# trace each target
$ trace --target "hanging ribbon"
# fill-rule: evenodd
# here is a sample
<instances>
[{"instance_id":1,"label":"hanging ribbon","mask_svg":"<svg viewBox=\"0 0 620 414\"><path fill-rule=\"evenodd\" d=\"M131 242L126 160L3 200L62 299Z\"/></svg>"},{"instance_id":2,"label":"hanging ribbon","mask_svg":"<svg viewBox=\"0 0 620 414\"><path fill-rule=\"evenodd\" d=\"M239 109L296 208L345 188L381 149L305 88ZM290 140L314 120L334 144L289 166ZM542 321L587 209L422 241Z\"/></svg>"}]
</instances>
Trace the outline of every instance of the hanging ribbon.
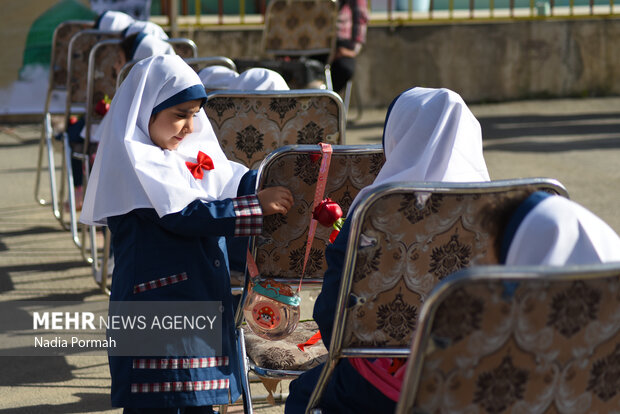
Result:
<instances>
[{"instance_id":1,"label":"hanging ribbon","mask_svg":"<svg viewBox=\"0 0 620 414\"><path fill-rule=\"evenodd\" d=\"M305 351L305 346L310 346L315 344L320 340L322 339L320 331L317 331L316 333L305 342L303 343L297 344L297 346L301 351Z\"/></svg>"},{"instance_id":2,"label":"hanging ribbon","mask_svg":"<svg viewBox=\"0 0 620 414\"><path fill-rule=\"evenodd\" d=\"M316 229L318 222L312 217L312 213L323 198L332 154L332 148L330 144L320 143L321 152L322 156L315 192L313 204L311 211L311 217L309 226L308 237L302 270L299 283L297 290L298 294L300 291L305 271Z\"/></svg>"}]
</instances>

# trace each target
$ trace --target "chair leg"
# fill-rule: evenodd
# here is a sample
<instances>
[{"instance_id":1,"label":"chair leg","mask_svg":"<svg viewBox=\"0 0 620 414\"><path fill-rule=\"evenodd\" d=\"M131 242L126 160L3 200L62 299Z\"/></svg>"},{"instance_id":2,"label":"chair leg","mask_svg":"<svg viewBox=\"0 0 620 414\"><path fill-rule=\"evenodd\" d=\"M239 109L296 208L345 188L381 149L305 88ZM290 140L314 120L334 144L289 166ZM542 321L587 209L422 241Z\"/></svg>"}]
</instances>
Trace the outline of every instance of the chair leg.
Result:
<instances>
[{"instance_id":1,"label":"chair leg","mask_svg":"<svg viewBox=\"0 0 620 414\"><path fill-rule=\"evenodd\" d=\"M67 134L65 133L63 137L64 156L63 167L63 172L66 176L66 183L69 203L70 225L70 229L73 242L79 248L83 258L86 262L91 264L95 261L93 257L86 254L86 239L87 229L83 228L80 235L80 230L78 224L73 175L70 163L72 158L72 150L69 143ZM93 234L91 234L91 247L91 251L96 251L96 242Z\"/></svg>"},{"instance_id":2,"label":"chair leg","mask_svg":"<svg viewBox=\"0 0 620 414\"><path fill-rule=\"evenodd\" d=\"M244 412L246 414L253 414L253 409L251 399L251 394L249 378L249 370L243 330L240 326L237 330L238 352L239 360L239 366L241 370L241 383Z\"/></svg>"},{"instance_id":3,"label":"chair leg","mask_svg":"<svg viewBox=\"0 0 620 414\"><path fill-rule=\"evenodd\" d=\"M351 95L353 80L351 79L349 80L348 80L346 85L345 92L344 100L345 112L347 115L348 119L350 101L351 99Z\"/></svg>"},{"instance_id":4,"label":"chair leg","mask_svg":"<svg viewBox=\"0 0 620 414\"><path fill-rule=\"evenodd\" d=\"M41 177L43 173L43 163L44 151L47 150L48 172L49 174L52 211L56 219L60 219L60 214L59 205L57 197L56 176L53 150L53 131L51 123L51 117L50 113L46 111L42 124L41 138L39 143L39 147L37 167L35 179L34 198L41 205L47 205L51 202L41 197L40 192Z\"/></svg>"}]
</instances>

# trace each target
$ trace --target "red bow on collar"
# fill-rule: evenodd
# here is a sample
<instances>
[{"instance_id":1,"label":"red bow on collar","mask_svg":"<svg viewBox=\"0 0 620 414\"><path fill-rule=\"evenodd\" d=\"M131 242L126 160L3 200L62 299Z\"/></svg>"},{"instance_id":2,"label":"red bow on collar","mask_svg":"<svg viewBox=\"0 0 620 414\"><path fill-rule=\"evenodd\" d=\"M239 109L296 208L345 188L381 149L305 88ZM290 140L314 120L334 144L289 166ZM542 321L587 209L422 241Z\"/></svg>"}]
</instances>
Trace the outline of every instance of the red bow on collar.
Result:
<instances>
[{"instance_id":1,"label":"red bow on collar","mask_svg":"<svg viewBox=\"0 0 620 414\"><path fill-rule=\"evenodd\" d=\"M193 163L186 160L186 164L192 175L197 179L202 179L204 174L203 170L210 170L214 169L214 165L211 157L200 151L199 150L197 157L197 163Z\"/></svg>"}]
</instances>

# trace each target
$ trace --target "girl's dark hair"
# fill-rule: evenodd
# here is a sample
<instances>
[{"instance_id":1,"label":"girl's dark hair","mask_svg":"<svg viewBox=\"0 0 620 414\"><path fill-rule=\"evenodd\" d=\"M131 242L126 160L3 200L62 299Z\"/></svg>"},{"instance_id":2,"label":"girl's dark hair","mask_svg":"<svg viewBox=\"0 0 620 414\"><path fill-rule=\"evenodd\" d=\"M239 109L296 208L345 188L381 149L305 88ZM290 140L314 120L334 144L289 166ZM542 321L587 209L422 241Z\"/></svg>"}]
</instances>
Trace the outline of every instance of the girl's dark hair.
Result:
<instances>
[{"instance_id":1,"label":"girl's dark hair","mask_svg":"<svg viewBox=\"0 0 620 414\"><path fill-rule=\"evenodd\" d=\"M123 39L121 43L121 48L125 56L126 61L128 61L132 60L134 51L134 48L137 36L138 36L139 32L132 34Z\"/></svg>"}]
</instances>

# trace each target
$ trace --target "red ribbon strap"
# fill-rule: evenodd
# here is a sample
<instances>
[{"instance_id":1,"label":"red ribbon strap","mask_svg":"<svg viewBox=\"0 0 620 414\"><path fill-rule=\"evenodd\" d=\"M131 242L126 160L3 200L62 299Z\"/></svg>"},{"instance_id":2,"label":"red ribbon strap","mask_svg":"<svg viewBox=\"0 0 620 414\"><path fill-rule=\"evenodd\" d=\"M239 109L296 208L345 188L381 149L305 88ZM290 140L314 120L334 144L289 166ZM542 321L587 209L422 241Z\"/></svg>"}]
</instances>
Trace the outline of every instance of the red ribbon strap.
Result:
<instances>
[{"instance_id":1,"label":"red ribbon strap","mask_svg":"<svg viewBox=\"0 0 620 414\"><path fill-rule=\"evenodd\" d=\"M214 169L214 165L212 159L207 155L201 151L199 151L197 157L197 163L193 163L186 160L186 164L192 175L197 179L202 179L204 175L203 170L210 170Z\"/></svg>"},{"instance_id":2,"label":"red ribbon strap","mask_svg":"<svg viewBox=\"0 0 620 414\"><path fill-rule=\"evenodd\" d=\"M298 288L296 292L300 292L304 275L316 229L318 222L312 217L312 213L323 198L332 154L332 148L330 144L323 143L319 143L321 151L321 161L315 192L313 204L310 215L311 217L305 254Z\"/></svg>"},{"instance_id":3,"label":"red ribbon strap","mask_svg":"<svg viewBox=\"0 0 620 414\"><path fill-rule=\"evenodd\" d=\"M300 344L297 344L297 346L301 351L305 351L304 347L309 346L316 344L321 338L322 340L320 331L317 331L312 337L305 342Z\"/></svg>"}]
</instances>

